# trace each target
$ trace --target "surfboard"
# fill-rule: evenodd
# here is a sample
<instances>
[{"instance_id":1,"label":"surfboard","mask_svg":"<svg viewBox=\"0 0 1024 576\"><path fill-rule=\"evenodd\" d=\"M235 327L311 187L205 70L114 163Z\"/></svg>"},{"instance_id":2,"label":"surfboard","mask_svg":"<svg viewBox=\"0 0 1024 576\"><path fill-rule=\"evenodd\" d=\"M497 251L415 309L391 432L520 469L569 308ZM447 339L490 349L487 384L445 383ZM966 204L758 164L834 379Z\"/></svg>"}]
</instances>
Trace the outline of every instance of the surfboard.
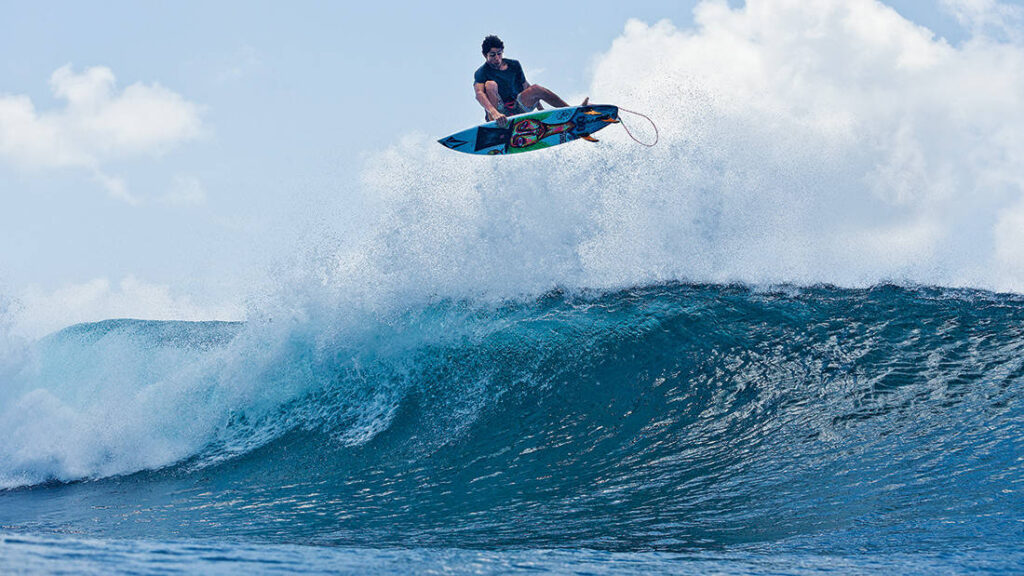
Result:
<instances>
[{"instance_id":1,"label":"surfboard","mask_svg":"<svg viewBox=\"0 0 1024 576\"><path fill-rule=\"evenodd\" d=\"M618 107L610 105L589 105L572 107L557 108L511 116L507 127L501 128L493 121L455 133L439 140L440 144L457 151L471 154L486 155L511 154L538 150L555 146L581 138L593 141L592 134L611 124L618 122Z\"/></svg>"}]
</instances>

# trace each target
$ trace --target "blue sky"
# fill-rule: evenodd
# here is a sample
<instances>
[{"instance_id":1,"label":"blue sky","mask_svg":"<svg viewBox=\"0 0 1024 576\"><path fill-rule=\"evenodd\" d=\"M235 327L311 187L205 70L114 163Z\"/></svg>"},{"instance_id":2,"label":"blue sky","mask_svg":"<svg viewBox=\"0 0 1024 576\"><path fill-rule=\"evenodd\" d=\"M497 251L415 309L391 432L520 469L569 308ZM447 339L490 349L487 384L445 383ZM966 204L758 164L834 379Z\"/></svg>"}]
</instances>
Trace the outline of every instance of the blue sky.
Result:
<instances>
[{"instance_id":1,"label":"blue sky","mask_svg":"<svg viewBox=\"0 0 1024 576\"><path fill-rule=\"evenodd\" d=\"M47 83L52 73L69 62L78 73L91 66L106 66L116 75L119 88L136 82L160 84L201 107L204 135L172 147L157 157L113 158L105 167L123 178L134 195L150 201L136 207L109 197L88 172L73 169L39 170L0 169L7 207L1 219L7 237L0 262L0 278L16 285L29 282L55 287L69 280L134 273L164 283L185 274L213 275L225 266L231 274L254 264L251 244L275 229L275 218L318 194L344 193L358 173L361 153L389 145L406 131L442 135L475 123L480 114L473 100L469 78L481 59L477 48L484 33L500 33L508 42L510 52L527 63L533 82L548 82L565 94L584 90L590 57L607 48L628 18L688 20L688 3L651 3L646 8L548 9L544 21L566 23L550 27L502 25L472 2L447 3L442 10L423 3L155 3L115 2L91 6L73 2L35 4L7 3L0 36L4 57L0 93L30 96L39 112L61 107ZM182 181L199 183L207 201L201 206L168 206L153 202Z\"/></svg>"},{"instance_id":2,"label":"blue sky","mask_svg":"<svg viewBox=\"0 0 1024 576\"><path fill-rule=\"evenodd\" d=\"M344 203L356 187L368 157L412 132L436 138L476 123L482 114L472 95L471 74L482 61L478 45L485 34L496 33L506 41L506 56L521 60L531 81L549 86L570 100L588 93L595 58L609 50L630 17L649 23L669 18L681 30L692 26L694 1L592 2L539 8L533 17L525 9L468 2L421 3L417 2L174 2L33 3L4 1L0 31L0 97L29 99L37 115L60 114L68 103L54 92L53 74L68 65L69 84L92 68L103 67L116 79L112 95L117 98L129 86L140 85L143 96L188 116L184 122L99 153L84 139L76 150L87 159L33 163L15 150L0 157L0 230L0 295L17 301L27 290L43 295L103 279L115 285L128 278L172 295L186 295L199 310L207 303L217 316L239 312L250 287L277 260L288 259L325 201ZM986 5L986 0L937 3L893 0L888 5L956 45L971 35L948 6Z\"/></svg>"}]
</instances>

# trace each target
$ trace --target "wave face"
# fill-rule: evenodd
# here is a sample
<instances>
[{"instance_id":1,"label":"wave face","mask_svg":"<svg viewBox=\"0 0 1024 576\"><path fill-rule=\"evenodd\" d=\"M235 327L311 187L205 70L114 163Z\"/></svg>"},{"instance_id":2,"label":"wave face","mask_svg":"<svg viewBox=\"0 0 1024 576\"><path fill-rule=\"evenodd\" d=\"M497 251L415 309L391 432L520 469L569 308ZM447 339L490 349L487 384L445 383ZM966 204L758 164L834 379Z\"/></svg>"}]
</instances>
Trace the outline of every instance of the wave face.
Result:
<instances>
[{"instance_id":1,"label":"wave face","mask_svg":"<svg viewBox=\"0 0 1024 576\"><path fill-rule=\"evenodd\" d=\"M7 387L0 450L0 524L12 529L124 537L241 537L278 542L367 546L580 547L617 551L755 548L907 552L1019 547L1024 510L1019 489L1024 449L1024 299L980 291L882 286L869 289L805 288L758 290L740 286L668 284L607 293L552 293L537 299L493 305L448 300L359 323L355 331L326 316L281 325L115 321L71 327L28 351Z\"/></svg>"}]
</instances>

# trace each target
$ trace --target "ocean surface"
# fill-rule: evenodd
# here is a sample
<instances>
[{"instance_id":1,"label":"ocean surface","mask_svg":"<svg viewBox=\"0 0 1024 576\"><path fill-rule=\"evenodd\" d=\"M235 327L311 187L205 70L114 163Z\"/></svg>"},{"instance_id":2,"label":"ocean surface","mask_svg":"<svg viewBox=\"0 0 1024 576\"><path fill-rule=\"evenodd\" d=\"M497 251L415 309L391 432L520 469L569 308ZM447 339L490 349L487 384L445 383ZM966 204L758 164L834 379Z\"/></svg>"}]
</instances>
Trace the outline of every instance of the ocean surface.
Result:
<instances>
[{"instance_id":1,"label":"ocean surface","mask_svg":"<svg viewBox=\"0 0 1024 576\"><path fill-rule=\"evenodd\" d=\"M0 374L0 572L409 573L553 572L558 573L1008 573L1024 569L1024 297L976 290L886 284L862 288L663 283L610 291L553 291L539 297L493 302L443 299L339 322L311 315L304 320L263 318L244 323L114 320L73 326L4 354Z\"/></svg>"}]
</instances>

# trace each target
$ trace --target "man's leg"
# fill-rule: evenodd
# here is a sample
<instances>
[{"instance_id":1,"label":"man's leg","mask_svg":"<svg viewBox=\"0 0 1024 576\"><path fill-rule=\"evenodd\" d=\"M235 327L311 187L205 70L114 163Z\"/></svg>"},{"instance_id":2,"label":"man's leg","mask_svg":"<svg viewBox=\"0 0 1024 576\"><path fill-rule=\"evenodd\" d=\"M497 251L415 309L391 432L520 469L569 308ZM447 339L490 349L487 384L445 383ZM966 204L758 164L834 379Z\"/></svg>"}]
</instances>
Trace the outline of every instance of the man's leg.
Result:
<instances>
[{"instance_id":1,"label":"man's leg","mask_svg":"<svg viewBox=\"0 0 1024 576\"><path fill-rule=\"evenodd\" d=\"M490 103L499 111L504 111L505 109L498 92L498 85L493 81L487 81L485 84L485 92Z\"/></svg>"},{"instance_id":2,"label":"man's leg","mask_svg":"<svg viewBox=\"0 0 1024 576\"><path fill-rule=\"evenodd\" d=\"M570 106L555 93L542 86L534 84L519 94L520 101L524 107L531 108L535 107L538 102L542 101L553 107L565 107Z\"/></svg>"}]
</instances>

